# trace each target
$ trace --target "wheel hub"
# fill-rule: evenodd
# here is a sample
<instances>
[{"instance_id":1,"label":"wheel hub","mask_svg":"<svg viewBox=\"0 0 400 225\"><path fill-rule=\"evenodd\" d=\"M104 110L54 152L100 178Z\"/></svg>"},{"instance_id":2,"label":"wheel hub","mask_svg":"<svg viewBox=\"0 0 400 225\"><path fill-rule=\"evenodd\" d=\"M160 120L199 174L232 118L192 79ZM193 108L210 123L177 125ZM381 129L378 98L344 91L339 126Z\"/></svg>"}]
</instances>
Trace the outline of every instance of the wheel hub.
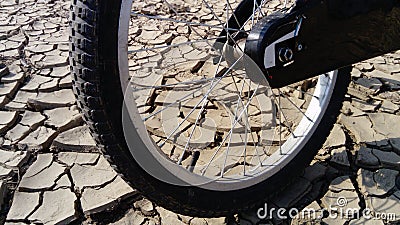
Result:
<instances>
[{"instance_id":1,"label":"wheel hub","mask_svg":"<svg viewBox=\"0 0 400 225\"><path fill-rule=\"evenodd\" d=\"M302 19L296 20L288 18L281 14L275 14L263 18L254 26L246 40L245 53L253 60L254 60L259 67L263 72L266 79L273 87L276 80L281 78L275 78L272 74L268 72L268 68L275 68L284 67L291 63L295 60L296 53L303 49L298 46L301 46L296 40L301 24Z\"/></svg>"}]
</instances>

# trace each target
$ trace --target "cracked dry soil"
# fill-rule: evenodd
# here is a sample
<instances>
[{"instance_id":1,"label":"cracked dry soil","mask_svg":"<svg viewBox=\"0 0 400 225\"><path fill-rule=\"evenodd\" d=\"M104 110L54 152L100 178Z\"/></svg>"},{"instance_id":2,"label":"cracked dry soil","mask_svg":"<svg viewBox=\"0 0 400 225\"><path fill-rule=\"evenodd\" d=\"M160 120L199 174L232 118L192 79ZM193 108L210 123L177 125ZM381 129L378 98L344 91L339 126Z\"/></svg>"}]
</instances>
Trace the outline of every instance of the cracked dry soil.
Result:
<instances>
[{"instance_id":1,"label":"cracked dry soil","mask_svg":"<svg viewBox=\"0 0 400 225\"><path fill-rule=\"evenodd\" d=\"M63 0L1 0L0 5L0 204L0 223L11 224L165 224L299 224L397 224L400 220L400 110L400 51L354 65L351 84L340 116L330 136L311 164L297 181L269 202L269 206L289 208L312 208L318 210L337 204L336 199L344 196L348 201L344 208L371 209L374 216L380 213L394 213L398 217L394 222L386 219L367 220L363 218L342 218L303 219L299 217L292 220L281 220L277 218L261 221L256 216L257 208L241 214L218 218L193 218L168 211L147 200L126 184L99 153L76 106L68 66L68 17L69 1Z\"/></svg>"}]
</instances>

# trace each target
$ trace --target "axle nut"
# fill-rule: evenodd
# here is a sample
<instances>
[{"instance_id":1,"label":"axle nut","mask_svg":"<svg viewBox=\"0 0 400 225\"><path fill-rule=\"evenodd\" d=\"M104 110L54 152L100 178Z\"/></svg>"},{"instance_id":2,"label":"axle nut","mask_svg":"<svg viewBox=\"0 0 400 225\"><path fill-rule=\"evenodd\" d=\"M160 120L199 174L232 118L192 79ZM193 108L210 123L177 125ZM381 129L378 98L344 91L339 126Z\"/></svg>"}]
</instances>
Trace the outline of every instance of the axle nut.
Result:
<instances>
[{"instance_id":1,"label":"axle nut","mask_svg":"<svg viewBox=\"0 0 400 225\"><path fill-rule=\"evenodd\" d=\"M279 49L279 59L282 63L286 63L291 61L293 58L293 53L292 49L286 47L284 48Z\"/></svg>"}]
</instances>

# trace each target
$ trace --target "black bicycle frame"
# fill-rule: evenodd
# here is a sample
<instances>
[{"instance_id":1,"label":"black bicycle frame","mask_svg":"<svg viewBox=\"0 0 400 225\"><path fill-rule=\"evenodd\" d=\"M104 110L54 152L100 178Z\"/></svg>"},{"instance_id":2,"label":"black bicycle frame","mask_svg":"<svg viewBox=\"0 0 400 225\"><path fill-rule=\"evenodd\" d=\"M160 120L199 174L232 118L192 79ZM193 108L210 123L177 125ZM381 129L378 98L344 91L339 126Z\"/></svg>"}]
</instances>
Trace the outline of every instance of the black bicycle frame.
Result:
<instances>
[{"instance_id":1,"label":"black bicycle frame","mask_svg":"<svg viewBox=\"0 0 400 225\"><path fill-rule=\"evenodd\" d=\"M253 49L247 52L250 56L260 67L264 72L272 87L280 87L343 67L400 49L400 0L298 0L295 7L287 14L275 19L267 19L255 27L254 34L250 34L246 42L246 49ZM252 15L244 12L252 12L255 0L244 0L239 6L237 11L241 9L240 14L239 22L244 22ZM265 63L265 49L274 42L276 63L268 68ZM297 35L280 43L275 42L291 29L297 29ZM281 60L282 49L289 49L293 55L287 61ZM260 0L256 0L256 4L260 4Z\"/></svg>"}]
</instances>

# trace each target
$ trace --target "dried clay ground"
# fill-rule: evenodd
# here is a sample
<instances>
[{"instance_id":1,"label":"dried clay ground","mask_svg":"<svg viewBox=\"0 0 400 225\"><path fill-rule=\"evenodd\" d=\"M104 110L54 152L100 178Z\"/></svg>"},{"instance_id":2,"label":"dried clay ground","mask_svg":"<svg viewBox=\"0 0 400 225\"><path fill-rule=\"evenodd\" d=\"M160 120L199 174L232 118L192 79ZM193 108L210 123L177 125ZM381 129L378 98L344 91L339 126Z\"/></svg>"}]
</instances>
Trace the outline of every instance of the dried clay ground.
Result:
<instances>
[{"instance_id":1,"label":"dried clay ground","mask_svg":"<svg viewBox=\"0 0 400 225\"><path fill-rule=\"evenodd\" d=\"M183 224L267 224L271 223L294 224L374 224L397 223L384 218L372 220L361 218L341 218L303 219L299 217L292 220L280 220L276 218L262 223L256 216L257 208L231 217L213 218L194 218L170 212L145 199L122 180L99 152L83 121L75 102L68 64L68 12L70 4L68 0L41 1L29 0L0 0L0 61L8 66L0 70L0 223L11 224L152 224L176 225ZM331 205L335 207L337 197L346 197L347 203L342 209L354 208L360 210L368 208L376 218L381 213L395 214L400 222L400 51L353 65L352 80L340 116L332 132L310 166L306 168L302 176L282 193L270 201L269 206L301 209L306 208L321 209Z\"/></svg>"}]
</instances>

